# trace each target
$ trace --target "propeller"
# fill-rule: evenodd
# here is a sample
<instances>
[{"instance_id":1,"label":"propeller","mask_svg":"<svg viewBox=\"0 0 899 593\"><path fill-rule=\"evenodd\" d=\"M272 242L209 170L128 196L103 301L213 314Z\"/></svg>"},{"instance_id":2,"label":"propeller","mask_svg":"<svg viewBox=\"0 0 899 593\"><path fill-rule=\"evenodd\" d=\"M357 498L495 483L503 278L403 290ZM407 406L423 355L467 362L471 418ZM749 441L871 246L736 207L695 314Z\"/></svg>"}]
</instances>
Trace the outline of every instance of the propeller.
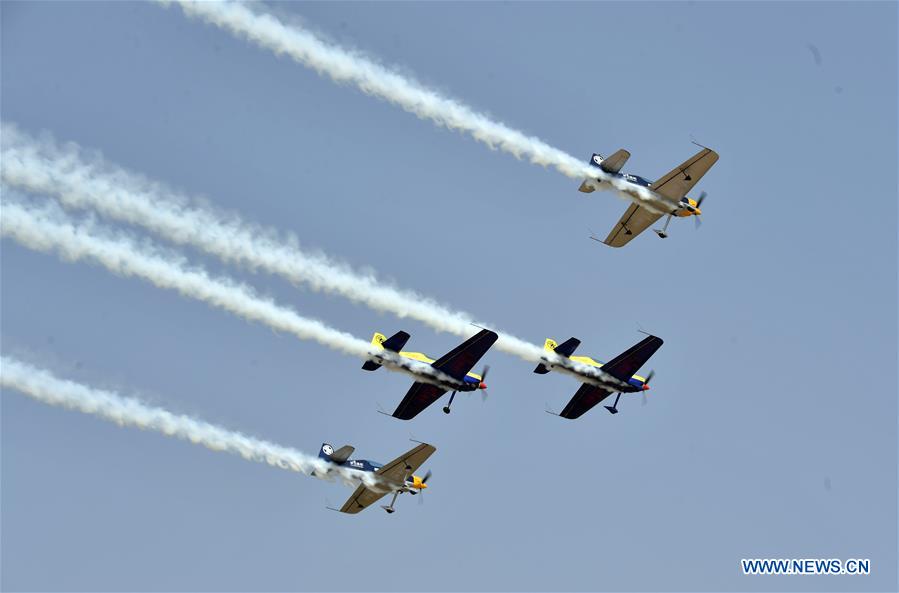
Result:
<instances>
[{"instance_id":1,"label":"propeller","mask_svg":"<svg viewBox=\"0 0 899 593\"><path fill-rule=\"evenodd\" d=\"M697 200L696 207L700 208L702 203L708 194L703 190ZM702 223L701 219L701 215L695 215L693 216L695 228L698 230L701 226Z\"/></svg>"},{"instance_id":2,"label":"propeller","mask_svg":"<svg viewBox=\"0 0 899 593\"><path fill-rule=\"evenodd\" d=\"M419 500L418 503L420 506L424 504L424 489L420 489L418 493ZM422 479L422 484L426 484L432 475L431 469L429 470Z\"/></svg>"},{"instance_id":3,"label":"propeller","mask_svg":"<svg viewBox=\"0 0 899 593\"><path fill-rule=\"evenodd\" d=\"M654 369L652 369L644 380L644 385L647 386L653 377L654 377L655 373ZM642 401L641 405L645 406L647 403L646 389L644 388L642 392Z\"/></svg>"},{"instance_id":4,"label":"propeller","mask_svg":"<svg viewBox=\"0 0 899 593\"><path fill-rule=\"evenodd\" d=\"M481 385L483 385L482 392L482 402L486 402L487 397L486 384L486 378L490 368L489 365L485 365L485 366L481 374Z\"/></svg>"}]
</instances>

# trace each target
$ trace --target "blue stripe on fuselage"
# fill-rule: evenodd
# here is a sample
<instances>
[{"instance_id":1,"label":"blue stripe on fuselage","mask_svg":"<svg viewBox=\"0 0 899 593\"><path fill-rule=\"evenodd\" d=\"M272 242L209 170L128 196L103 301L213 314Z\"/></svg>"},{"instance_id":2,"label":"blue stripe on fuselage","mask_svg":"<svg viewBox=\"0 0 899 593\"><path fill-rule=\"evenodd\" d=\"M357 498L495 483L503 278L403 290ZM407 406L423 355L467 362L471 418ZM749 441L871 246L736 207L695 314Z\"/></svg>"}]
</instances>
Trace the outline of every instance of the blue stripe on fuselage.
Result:
<instances>
[{"instance_id":1,"label":"blue stripe on fuselage","mask_svg":"<svg viewBox=\"0 0 899 593\"><path fill-rule=\"evenodd\" d=\"M373 472L378 470L383 464L366 460L357 460L349 459L341 466L362 471Z\"/></svg>"},{"instance_id":2,"label":"blue stripe on fuselage","mask_svg":"<svg viewBox=\"0 0 899 593\"><path fill-rule=\"evenodd\" d=\"M375 472L380 469L383 465L382 463L365 460L354 460L350 459L340 466L362 471L371 472ZM410 477L405 480L406 483L411 484L415 483L411 475Z\"/></svg>"},{"instance_id":3,"label":"blue stripe on fuselage","mask_svg":"<svg viewBox=\"0 0 899 593\"><path fill-rule=\"evenodd\" d=\"M644 382L634 378L630 378L628 381L629 384L634 387L638 389L642 389Z\"/></svg>"}]
</instances>

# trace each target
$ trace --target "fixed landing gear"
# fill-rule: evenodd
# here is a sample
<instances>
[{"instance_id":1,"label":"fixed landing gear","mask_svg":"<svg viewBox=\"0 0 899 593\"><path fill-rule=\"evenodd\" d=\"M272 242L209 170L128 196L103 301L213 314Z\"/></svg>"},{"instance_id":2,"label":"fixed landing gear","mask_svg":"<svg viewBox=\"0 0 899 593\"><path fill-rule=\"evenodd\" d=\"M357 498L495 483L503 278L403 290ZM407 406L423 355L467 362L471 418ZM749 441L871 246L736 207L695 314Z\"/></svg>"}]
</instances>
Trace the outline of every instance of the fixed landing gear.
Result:
<instances>
[{"instance_id":1,"label":"fixed landing gear","mask_svg":"<svg viewBox=\"0 0 899 593\"><path fill-rule=\"evenodd\" d=\"M456 394L455 390L451 395L448 404L444 407L443 408L443 412L448 415L451 411L450 407Z\"/></svg>"},{"instance_id":2,"label":"fixed landing gear","mask_svg":"<svg viewBox=\"0 0 899 593\"><path fill-rule=\"evenodd\" d=\"M382 508L389 514L395 512L394 504L399 494L399 491L395 491L390 504L388 505L382 505Z\"/></svg>"},{"instance_id":3,"label":"fixed landing gear","mask_svg":"<svg viewBox=\"0 0 899 593\"><path fill-rule=\"evenodd\" d=\"M667 229L672 217L672 214L669 214L664 225L662 229L653 229L659 237L663 239L668 237Z\"/></svg>"},{"instance_id":4,"label":"fixed landing gear","mask_svg":"<svg viewBox=\"0 0 899 593\"><path fill-rule=\"evenodd\" d=\"M618 412L617 406L622 393L618 393L615 402L613 406L603 406L612 414L617 414Z\"/></svg>"}]
</instances>

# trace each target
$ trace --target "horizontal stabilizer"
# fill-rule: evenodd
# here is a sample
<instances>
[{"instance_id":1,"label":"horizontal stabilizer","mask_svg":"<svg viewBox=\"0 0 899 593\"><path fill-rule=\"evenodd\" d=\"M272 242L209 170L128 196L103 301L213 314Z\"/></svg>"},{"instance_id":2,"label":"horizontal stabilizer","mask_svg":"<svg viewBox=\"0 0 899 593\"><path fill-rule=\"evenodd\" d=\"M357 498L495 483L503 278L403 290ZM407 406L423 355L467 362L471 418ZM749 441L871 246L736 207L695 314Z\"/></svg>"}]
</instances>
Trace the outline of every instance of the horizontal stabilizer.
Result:
<instances>
[{"instance_id":1,"label":"horizontal stabilizer","mask_svg":"<svg viewBox=\"0 0 899 593\"><path fill-rule=\"evenodd\" d=\"M320 449L319 457L337 464L342 464L346 462L355 450L354 447L347 445L341 447L335 451L331 445L327 443L323 443Z\"/></svg>"},{"instance_id":2,"label":"horizontal stabilizer","mask_svg":"<svg viewBox=\"0 0 899 593\"><path fill-rule=\"evenodd\" d=\"M631 155L627 150L620 149L599 163L600 168L607 173L612 174L618 173L622 168Z\"/></svg>"},{"instance_id":3,"label":"horizontal stabilizer","mask_svg":"<svg viewBox=\"0 0 899 593\"><path fill-rule=\"evenodd\" d=\"M334 463L341 464L345 463L350 457L354 451L354 447L346 445L338 449L331 455L331 459Z\"/></svg>"},{"instance_id":4,"label":"horizontal stabilizer","mask_svg":"<svg viewBox=\"0 0 899 593\"><path fill-rule=\"evenodd\" d=\"M404 331L399 331L381 344L385 350L387 350L398 353L405 345L410 338L410 334Z\"/></svg>"},{"instance_id":5,"label":"horizontal stabilizer","mask_svg":"<svg viewBox=\"0 0 899 593\"><path fill-rule=\"evenodd\" d=\"M581 343L577 338L572 337L567 340L561 344L557 345L554 349L555 353L565 357L570 357L575 351Z\"/></svg>"}]
</instances>

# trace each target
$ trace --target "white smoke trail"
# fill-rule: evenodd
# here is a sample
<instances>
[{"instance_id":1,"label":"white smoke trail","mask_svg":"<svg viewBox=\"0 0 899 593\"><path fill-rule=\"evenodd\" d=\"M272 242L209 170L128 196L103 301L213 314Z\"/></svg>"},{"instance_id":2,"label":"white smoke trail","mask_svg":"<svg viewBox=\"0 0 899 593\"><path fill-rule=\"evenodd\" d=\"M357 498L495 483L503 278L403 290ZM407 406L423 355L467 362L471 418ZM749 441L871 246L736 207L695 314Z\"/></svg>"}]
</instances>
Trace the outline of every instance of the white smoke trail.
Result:
<instances>
[{"instance_id":1,"label":"white smoke trail","mask_svg":"<svg viewBox=\"0 0 899 593\"><path fill-rule=\"evenodd\" d=\"M176 0L186 15L199 18L280 55L287 55L299 63L327 75L338 83L352 83L365 93L390 102L423 119L428 119L438 125L468 133L479 142L542 166L551 166L572 179L603 179L617 189L637 193L638 197L618 192L621 197L638 201L644 206L661 214L668 211L648 190L628 183L549 145L536 137L526 135L433 90L360 54L324 41L297 23L286 24L275 15L260 11L259 5L234 2L196 2L188 0Z\"/></svg>"},{"instance_id":2,"label":"white smoke trail","mask_svg":"<svg viewBox=\"0 0 899 593\"><path fill-rule=\"evenodd\" d=\"M124 426L132 426L189 441L215 451L223 451L239 455L245 459L321 478L338 477L347 484L357 484L360 479L373 486L378 479L369 473L336 466L297 450L248 436L184 415L175 414L161 408L147 405L136 399L59 378L47 371L9 357L0 357L0 386L13 389L49 405L60 406L97 416Z\"/></svg>"},{"instance_id":3,"label":"white smoke trail","mask_svg":"<svg viewBox=\"0 0 899 593\"><path fill-rule=\"evenodd\" d=\"M145 244L139 248L131 239L123 235L113 236L108 231L88 222L75 225L59 211L26 207L4 196L0 221L0 235L14 239L28 248L45 252L57 251L63 258L75 261L86 258L93 259L117 275L142 277L159 287L175 290L185 296L199 300L247 319L263 323L274 329L289 332L302 339L315 341L330 348L365 359L372 353L370 344L349 334L330 327L319 321L303 317L294 311L258 295L249 287L226 278L212 278L201 268L187 268L184 263ZM378 350L380 356L390 358L397 363L397 369L417 379L424 373L444 382L454 382L446 374L426 364L404 359L387 351Z\"/></svg>"},{"instance_id":4,"label":"white smoke trail","mask_svg":"<svg viewBox=\"0 0 899 593\"><path fill-rule=\"evenodd\" d=\"M20 130L14 124L3 122L1 130L0 174L3 182L31 191L55 196L67 207L96 209L106 216L131 224L140 225L176 243L193 245L230 263L234 263L280 275L295 283L306 283L314 289L338 294L379 311L389 311L400 317L412 317L435 329L466 337L472 333L473 316L449 308L425 297L387 284L370 274L363 274L322 254L305 252L293 236L283 240L276 232L250 224L233 215L225 215L191 205L196 202L109 163L96 156L88 158L76 144L60 145L46 134L39 140ZM506 333L501 333L495 347L531 362L537 362L544 353L539 347Z\"/></svg>"},{"instance_id":5,"label":"white smoke trail","mask_svg":"<svg viewBox=\"0 0 899 593\"><path fill-rule=\"evenodd\" d=\"M331 328L318 321L305 318L258 295L250 288L227 279L213 278L199 268L189 269L181 262L171 260L154 253L144 253L131 241L123 237L109 238L96 235L100 230L89 224L76 225L62 220L58 214L46 209L38 210L4 199L0 221L0 231L4 237L10 237L30 248L46 252L58 251L64 258L75 261L86 258L95 260L111 271L120 275L141 277L162 288L174 289L186 296L206 302L250 320L262 322L273 328L289 332L303 339L311 339L327 346L355 356L366 357L369 352L369 344L349 334Z\"/></svg>"}]
</instances>

